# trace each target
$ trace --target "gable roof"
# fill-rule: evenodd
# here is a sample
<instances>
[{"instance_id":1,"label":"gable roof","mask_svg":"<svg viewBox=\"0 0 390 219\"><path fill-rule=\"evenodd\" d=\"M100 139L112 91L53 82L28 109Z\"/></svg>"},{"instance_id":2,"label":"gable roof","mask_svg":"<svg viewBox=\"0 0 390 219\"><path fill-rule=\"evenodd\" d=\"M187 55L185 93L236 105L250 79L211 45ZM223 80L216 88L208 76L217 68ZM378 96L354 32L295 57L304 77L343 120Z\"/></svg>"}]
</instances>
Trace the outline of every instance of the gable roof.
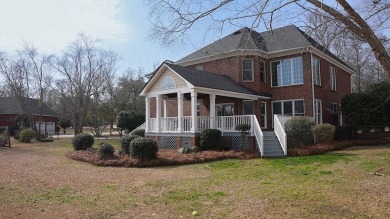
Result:
<instances>
[{"instance_id":1,"label":"gable roof","mask_svg":"<svg viewBox=\"0 0 390 219\"><path fill-rule=\"evenodd\" d=\"M242 28L198 50L190 54L175 62L176 63L181 63L206 57L225 53L237 50L256 50L268 53L307 47L308 46L312 46L323 52L347 67L352 70L349 66L301 30L294 25L289 25L287 26L259 33L247 27Z\"/></svg>"},{"instance_id":2,"label":"gable roof","mask_svg":"<svg viewBox=\"0 0 390 219\"><path fill-rule=\"evenodd\" d=\"M266 99L271 97L271 95L266 93L258 92L250 89L238 83L226 76L214 73L201 70L194 69L189 67L185 67L170 63L166 62L163 62L144 86L141 91L140 95L144 96L154 84L165 70L163 69L169 69L183 79L187 85L189 89L198 88L202 88L215 90L225 92L231 92L232 97L234 93L246 96L252 98L264 98Z\"/></svg>"},{"instance_id":3,"label":"gable roof","mask_svg":"<svg viewBox=\"0 0 390 219\"><path fill-rule=\"evenodd\" d=\"M18 101L16 97L3 97L1 98L0 99L0 114L23 114L24 112ZM39 101L35 99L28 98L24 98L28 107L33 115L39 115L40 113L39 105ZM58 116L58 114L47 105L48 104L43 103L42 108L42 115L47 116L59 117Z\"/></svg>"},{"instance_id":4,"label":"gable roof","mask_svg":"<svg viewBox=\"0 0 390 219\"><path fill-rule=\"evenodd\" d=\"M176 65L169 63L165 63L166 65L183 78L190 83L196 87L200 87L227 91L258 96L262 96L269 97L272 95L264 93L254 91L234 81L227 76L205 71Z\"/></svg>"}]
</instances>

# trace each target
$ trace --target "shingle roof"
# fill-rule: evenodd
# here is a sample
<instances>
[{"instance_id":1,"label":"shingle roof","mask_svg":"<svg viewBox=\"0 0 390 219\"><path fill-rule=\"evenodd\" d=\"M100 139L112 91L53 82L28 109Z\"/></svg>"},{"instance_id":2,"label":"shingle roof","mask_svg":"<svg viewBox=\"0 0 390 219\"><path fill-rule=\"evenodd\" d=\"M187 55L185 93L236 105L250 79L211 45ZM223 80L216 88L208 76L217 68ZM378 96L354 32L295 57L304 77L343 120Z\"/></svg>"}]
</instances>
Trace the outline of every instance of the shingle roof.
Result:
<instances>
[{"instance_id":1,"label":"shingle roof","mask_svg":"<svg viewBox=\"0 0 390 219\"><path fill-rule=\"evenodd\" d=\"M24 113L22 108L19 103L16 97L2 97L4 98L0 98L0 114L22 114ZM39 100L29 98L25 98L26 103L30 110L32 114L36 115L40 114L39 104ZM58 114L47 105L43 102L42 109L42 115L51 116L58 116Z\"/></svg>"},{"instance_id":2,"label":"shingle roof","mask_svg":"<svg viewBox=\"0 0 390 219\"><path fill-rule=\"evenodd\" d=\"M166 65L194 86L228 91L251 95L260 96L270 97L270 94L263 93L254 91L247 88L241 85L224 75L217 74L205 71L194 69L188 67L184 67L168 63L165 63Z\"/></svg>"},{"instance_id":3,"label":"shingle roof","mask_svg":"<svg viewBox=\"0 0 390 219\"><path fill-rule=\"evenodd\" d=\"M260 33L245 27L214 42L184 57L175 63L180 63L200 58L224 53L235 50L258 50L266 52L273 52L298 48L300 48L311 45L324 52L344 65L350 68L347 64L342 61L297 27L294 25L289 25L287 26Z\"/></svg>"}]
</instances>

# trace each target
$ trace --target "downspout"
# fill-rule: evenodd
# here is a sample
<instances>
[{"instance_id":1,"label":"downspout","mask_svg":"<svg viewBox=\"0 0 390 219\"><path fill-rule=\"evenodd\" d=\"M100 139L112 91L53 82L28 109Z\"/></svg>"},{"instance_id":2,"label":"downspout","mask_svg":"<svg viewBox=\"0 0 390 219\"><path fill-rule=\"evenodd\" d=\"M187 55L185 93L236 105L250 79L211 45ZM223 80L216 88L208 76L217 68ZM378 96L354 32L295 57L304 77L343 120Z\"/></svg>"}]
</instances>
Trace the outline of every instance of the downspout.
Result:
<instances>
[{"instance_id":1,"label":"downspout","mask_svg":"<svg viewBox=\"0 0 390 219\"><path fill-rule=\"evenodd\" d=\"M312 64L313 60L313 56L312 52L310 52L311 56L310 64L311 68L311 72L312 86L312 106L313 120L315 123L315 98L314 81L314 77L313 62Z\"/></svg>"}]
</instances>

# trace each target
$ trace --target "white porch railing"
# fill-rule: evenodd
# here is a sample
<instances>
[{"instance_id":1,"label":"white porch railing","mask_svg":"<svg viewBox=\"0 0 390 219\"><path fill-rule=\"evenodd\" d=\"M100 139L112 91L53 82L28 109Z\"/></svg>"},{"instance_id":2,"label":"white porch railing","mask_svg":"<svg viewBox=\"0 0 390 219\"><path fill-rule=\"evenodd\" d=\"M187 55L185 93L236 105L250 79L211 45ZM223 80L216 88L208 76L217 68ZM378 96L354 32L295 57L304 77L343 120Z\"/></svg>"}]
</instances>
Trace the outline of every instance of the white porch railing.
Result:
<instances>
[{"instance_id":1,"label":"white porch railing","mask_svg":"<svg viewBox=\"0 0 390 219\"><path fill-rule=\"evenodd\" d=\"M178 130L178 117L164 117L166 118L161 118L161 123L160 121L161 126L160 131L163 132L177 132Z\"/></svg>"},{"instance_id":2,"label":"white porch railing","mask_svg":"<svg viewBox=\"0 0 390 219\"><path fill-rule=\"evenodd\" d=\"M293 117L288 116L276 115L274 115L274 131L280 143L284 153L284 155L287 155L287 136L284 130L284 123Z\"/></svg>"},{"instance_id":3,"label":"white porch railing","mask_svg":"<svg viewBox=\"0 0 390 219\"><path fill-rule=\"evenodd\" d=\"M217 116L216 119L216 129L218 129L222 132L235 132L237 131L235 129L237 125L244 124L251 125L251 128L250 132L252 132L251 115L240 115L236 116Z\"/></svg>"},{"instance_id":4,"label":"white porch railing","mask_svg":"<svg viewBox=\"0 0 390 219\"><path fill-rule=\"evenodd\" d=\"M148 131L151 132L156 132L157 130L157 119L155 118L149 118Z\"/></svg>"},{"instance_id":5,"label":"white porch railing","mask_svg":"<svg viewBox=\"0 0 390 219\"><path fill-rule=\"evenodd\" d=\"M251 128L253 131L253 133L257 142L259 149L261 157L263 156L264 150L264 139L263 134L257 119L255 115L252 115L251 118Z\"/></svg>"},{"instance_id":6,"label":"white porch railing","mask_svg":"<svg viewBox=\"0 0 390 219\"><path fill-rule=\"evenodd\" d=\"M253 115L240 115L236 116L216 116L214 128L218 129L222 132L236 132L235 127L240 124L246 124L251 126L250 134L253 132L253 126L252 122L253 118ZM160 132L179 132L178 121L179 117L166 117L164 118L160 118ZM197 123L196 132L200 132L206 129L210 129L211 125L211 118L206 116L197 116ZM182 120L182 132L191 132L192 121L191 120L191 116L185 116L181 118ZM149 125L148 123L149 132L157 132L157 118L149 118Z\"/></svg>"},{"instance_id":7,"label":"white porch railing","mask_svg":"<svg viewBox=\"0 0 390 219\"><path fill-rule=\"evenodd\" d=\"M197 131L201 132L202 131L208 129L210 129L211 118L206 116L198 116L197 126Z\"/></svg>"},{"instance_id":8,"label":"white porch railing","mask_svg":"<svg viewBox=\"0 0 390 219\"><path fill-rule=\"evenodd\" d=\"M184 116L186 117L182 117L182 131L185 132L191 132L191 128L192 124L191 116Z\"/></svg>"}]
</instances>

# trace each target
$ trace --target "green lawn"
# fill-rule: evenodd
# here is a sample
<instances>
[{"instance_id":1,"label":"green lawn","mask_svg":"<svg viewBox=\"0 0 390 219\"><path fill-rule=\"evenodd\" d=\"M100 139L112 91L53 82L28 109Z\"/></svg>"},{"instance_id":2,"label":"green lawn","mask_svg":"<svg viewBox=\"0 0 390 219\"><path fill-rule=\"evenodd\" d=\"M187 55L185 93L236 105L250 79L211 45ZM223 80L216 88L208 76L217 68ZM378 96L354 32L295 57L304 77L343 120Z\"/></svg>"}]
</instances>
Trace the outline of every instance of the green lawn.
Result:
<instances>
[{"instance_id":1,"label":"green lawn","mask_svg":"<svg viewBox=\"0 0 390 219\"><path fill-rule=\"evenodd\" d=\"M278 159L227 160L186 166L151 168L129 168L97 167L89 164L67 159L63 154L72 148L68 140L61 140L53 143L35 144L30 145L16 144L10 149L0 149L0 193L0 218L9 217L29 217L50 218L57 217L82 218L190 218L193 211L197 210L200 214L197 218L352 218L390 218L390 145L374 147L352 147L341 151L315 156ZM375 176L370 173L382 166L384 176ZM116 140L111 142L118 148L120 143Z\"/></svg>"}]
</instances>

